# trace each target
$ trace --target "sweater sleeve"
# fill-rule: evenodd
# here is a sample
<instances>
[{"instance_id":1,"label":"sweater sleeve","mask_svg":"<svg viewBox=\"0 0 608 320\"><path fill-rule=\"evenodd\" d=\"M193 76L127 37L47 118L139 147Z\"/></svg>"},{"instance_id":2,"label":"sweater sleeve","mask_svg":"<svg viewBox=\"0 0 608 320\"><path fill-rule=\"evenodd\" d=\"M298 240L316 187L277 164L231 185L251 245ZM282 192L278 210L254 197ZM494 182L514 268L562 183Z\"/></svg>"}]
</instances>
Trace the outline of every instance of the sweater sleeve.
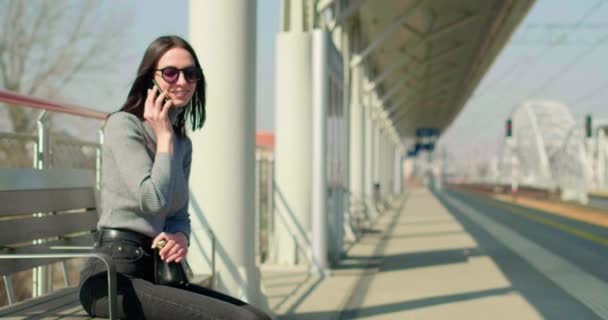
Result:
<instances>
[{"instance_id":1,"label":"sweater sleeve","mask_svg":"<svg viewBox=\"0 0 608 320\"><path fill-rule=\"evenodd\" d=\"M137 199L141 210L144 214L161 215L167 214L171 199L172 181L171 177L172 167L172 155L168 153L156 153L153 161L146 150L146 143L141 122L136 116L125 112L118 112L109 117L104 130L105 137L104 148L110 148L119 174L127 186L129 194L133 199Z\"/></svg>"},{"instance_id":2,"label":"sweater sleeve","mask_svg":"<svg viewBox=\"0 0 608 320\"><path fill-rule=\"evenodd\" d=\"M188 188L189 183L190 171L192 159L192 146L190 138L186 138L186 148L183 166L185 180L188 191L186 203L183 207L178 210L175 214L168 217L165 222L165 232L172 233L181 232L185 234L189 244L190 242L191 224L189 212L189 186Z\"/></svg>"}]
</instances>

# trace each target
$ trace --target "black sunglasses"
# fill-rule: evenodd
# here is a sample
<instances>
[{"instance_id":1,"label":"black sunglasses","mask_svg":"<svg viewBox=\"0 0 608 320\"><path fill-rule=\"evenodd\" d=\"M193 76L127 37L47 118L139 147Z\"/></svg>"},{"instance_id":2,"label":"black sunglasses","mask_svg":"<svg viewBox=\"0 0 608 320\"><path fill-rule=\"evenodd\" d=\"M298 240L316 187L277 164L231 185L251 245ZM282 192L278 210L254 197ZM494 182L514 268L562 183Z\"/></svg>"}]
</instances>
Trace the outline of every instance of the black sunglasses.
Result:
<instances>
[{"instance_id":1,"label":"black sunglasses","mask_svg":"<svg viewBox=\"0 0 608 320\"><path fill-rule=\"evenodd\" d=\"M200 75L198 69L194 66L189 67L181 69L172 66L168 66L161 69L155 69L155 71L160 71L163 79L168 83L173 84L177 82L179 78L180 72L184 74L184 79L189 83L193 83L200 80Z\"/></svg>"}]
</instances>

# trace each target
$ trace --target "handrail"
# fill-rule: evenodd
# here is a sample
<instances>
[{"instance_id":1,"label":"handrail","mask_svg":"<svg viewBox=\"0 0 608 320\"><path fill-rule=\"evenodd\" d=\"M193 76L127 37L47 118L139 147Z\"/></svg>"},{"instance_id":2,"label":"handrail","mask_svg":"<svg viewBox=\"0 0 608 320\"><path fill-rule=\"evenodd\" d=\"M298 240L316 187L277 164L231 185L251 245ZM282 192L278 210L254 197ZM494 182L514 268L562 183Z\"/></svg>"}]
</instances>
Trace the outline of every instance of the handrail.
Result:
<instances>
[{"instance_id":1,"label":"handrail","mask_svg":"<svg viewBox=\"0 0 608 320\"><path fill-rule=\"evenodd\" d=\"M92 118L101 120L105 120L108 114L108 113L91 109L76 105L64 104L41 98L33 97L11 91L0 89L0 102L20 105L33 108L74 115L88 118Z\"/></svg>"}]
</instances>

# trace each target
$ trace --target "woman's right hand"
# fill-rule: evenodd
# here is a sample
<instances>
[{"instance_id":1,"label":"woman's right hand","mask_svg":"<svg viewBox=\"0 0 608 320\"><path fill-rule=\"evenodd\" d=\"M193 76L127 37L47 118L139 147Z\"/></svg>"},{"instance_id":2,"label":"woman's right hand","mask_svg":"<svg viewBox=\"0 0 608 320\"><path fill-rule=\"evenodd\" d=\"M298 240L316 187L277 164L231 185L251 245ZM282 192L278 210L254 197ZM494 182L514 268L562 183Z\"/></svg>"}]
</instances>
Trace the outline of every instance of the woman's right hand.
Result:
<instances>
[{"instance_id":1,"label":"woman's right hand","mask_svg":"<svg viewBox=\"0 0 608 320\"><path fill-rule=\"evenodd\" d=\"M148 94L146 99L143 117L147 121L154 131L157 137L157 138L164 137L172 137L173 133L173 128L169 118L168 113L172 105L172 100L163 103L166 95L163 91L157 97L158 90L155 85L153 88L148 90Z\"/></svg>"}]
</instances>

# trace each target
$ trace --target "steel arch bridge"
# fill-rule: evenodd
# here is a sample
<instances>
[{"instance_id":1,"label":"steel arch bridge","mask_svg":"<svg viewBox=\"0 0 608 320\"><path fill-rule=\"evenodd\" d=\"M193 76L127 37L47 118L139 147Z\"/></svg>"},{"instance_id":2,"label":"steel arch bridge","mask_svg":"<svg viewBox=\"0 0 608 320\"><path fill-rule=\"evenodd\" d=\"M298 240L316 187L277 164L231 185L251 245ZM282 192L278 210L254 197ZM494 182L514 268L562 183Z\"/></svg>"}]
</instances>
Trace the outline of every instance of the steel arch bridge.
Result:
<instances>
[{"instance_id":1,"label":"steel arch bridge","mask_svg":"<svg viewBox=\"0 0 608 320\"><path fill-rule=\"evenodd\" d=\"M582 130L575 121L567 106L559 102L547 101L528 101L521 104L512 114L513 136L505 139L500 159L498 181L501 184L536 188L560 192L562 200L573 200L583 203L588 203L587 192L592 180L591 167L585 147L585 143Z\"/></svg>"}]
</instances>

